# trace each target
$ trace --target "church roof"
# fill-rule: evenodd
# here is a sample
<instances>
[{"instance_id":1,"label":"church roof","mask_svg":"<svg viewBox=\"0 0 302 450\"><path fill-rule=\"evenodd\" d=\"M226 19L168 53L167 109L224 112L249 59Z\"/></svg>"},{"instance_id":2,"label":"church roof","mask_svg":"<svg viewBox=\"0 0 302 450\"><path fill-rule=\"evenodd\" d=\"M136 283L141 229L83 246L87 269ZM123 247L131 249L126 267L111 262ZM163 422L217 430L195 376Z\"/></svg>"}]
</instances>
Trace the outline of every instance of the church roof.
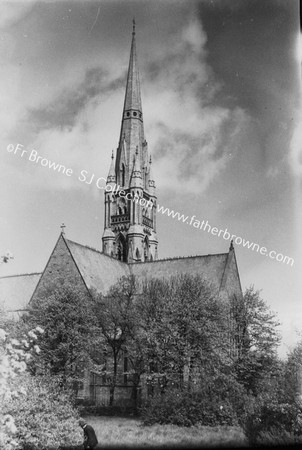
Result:
<instances>
[{"instance_id":1,"label":"church roof","mask_svg":"<svg viewBox=\"0 0 302 450\"><path fill-rule=\"evenodd\" d=\"M89 291L95 291L105 294L121 277L133 274L140 280L147 278L167 278L179 274L199 275L219 291L224 285L223 281L226 276L228 271L229 253L172 258L146 262L128 264L120 261L88 246L82 245L68 239L62 236L83 280ZM13 311L15 312L25 310L30 300L41 277L41 273L33 273L31 274L9 276L0 278L0 300L7 311Z\"/></svg>"},{"instance_id":2,"label":"church roof","mask_svg":"<svg viewBox=\"0 0 302 450\"><path fill-rule=\"evenodd\" d=\"M124 276L129 276L130 274L129 266L125 263L113 258L90 247L79 244L68 239L64 239L67 245L83 279L88 289L91 290L95 289L98 292L107 292L110 287L115 284L118 279Z\"/></svg>"},{"instance_id":3,"label":"church roof","mask_svg":"<svg viewBox=\"0 0 302 450\"><path fill-rule=\"evenodd\" d=\"M21 312L26 308L31 297L34 291L41 276L41 273L33 273L27 274L0 277L0 301L5 310L9 312Z\"/></svg>"},{"instance_id":4,"label":"church roof","mask_svg":"<svg viewBox=\"0 0 302 450\"><path fill-rule=\"evenodd\" d=\"M166 259L140 263L133 263L129 265L132 273L139 278L168 278L174 275L179 274L199 275L202 277L219 291L228 256L228 253L219 254L205 255Z\"/></svg>"}]
</instances>

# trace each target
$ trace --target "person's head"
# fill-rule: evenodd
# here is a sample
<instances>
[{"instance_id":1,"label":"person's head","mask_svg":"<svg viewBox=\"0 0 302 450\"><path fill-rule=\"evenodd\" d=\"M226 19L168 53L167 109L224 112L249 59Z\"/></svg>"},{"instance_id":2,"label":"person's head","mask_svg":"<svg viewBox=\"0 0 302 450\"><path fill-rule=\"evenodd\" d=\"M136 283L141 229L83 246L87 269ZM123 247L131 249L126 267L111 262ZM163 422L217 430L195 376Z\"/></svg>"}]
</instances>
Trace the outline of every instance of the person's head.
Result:
<instances>
[{"instance_id":1,"label":"person's head","mask_svg":"<svg viewBox=\"0 0 302 450\"><path fill-rule=\"evenodd\" d=\"M78 421L79 426L83 427L82 428L86 425L86 421L82 418L81 417Z\"/></svg>"}]
</instances>

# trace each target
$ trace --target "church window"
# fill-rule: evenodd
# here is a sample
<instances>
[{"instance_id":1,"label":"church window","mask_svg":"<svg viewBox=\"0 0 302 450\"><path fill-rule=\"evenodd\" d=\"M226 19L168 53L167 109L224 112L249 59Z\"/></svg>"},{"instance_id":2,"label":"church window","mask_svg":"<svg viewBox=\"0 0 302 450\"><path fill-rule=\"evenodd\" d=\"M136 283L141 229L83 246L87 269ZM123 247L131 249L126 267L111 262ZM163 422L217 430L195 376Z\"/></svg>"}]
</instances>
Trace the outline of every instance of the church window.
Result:
<instances>
[{"instance_id":1,"label":"church window","mask_svg":"<svg viewBox=\"0 0 302 450\"><path fill-rule=\"evenodd\" d=\"M128 118L130 116L130 112L128 110L127 115Z\"/></svg>"},{"instance_id":2,"label":"church window","mask_svg":"<svg viewBox=\"0 0 302 450\"><path fill-rule=\"evenodd\" d=\"M136 258L139 259L140 257L140 253L137 247L136 252Z\"/></svg>"},{"instance_id":3,"label":"church window","mask_svg":"<svg viewBox=\"0 0 302 450\"><path fill-rule=\"evenodd\" d=\"M118 259L121 261L127 262L127 253L126 242L124 237L121 233L118 239L116 255L117 259Z\"/></svg>"},{"instance_id":4,"label":"church window","mask_svg":"<svg viewBox=\"0 0 302 450\"><path fill-rule=\"evenodd\" d=\"M137 114L136 112L135 112L133 112L133 116L135 116L136 118Z\"/></svg>"}]
</instances>

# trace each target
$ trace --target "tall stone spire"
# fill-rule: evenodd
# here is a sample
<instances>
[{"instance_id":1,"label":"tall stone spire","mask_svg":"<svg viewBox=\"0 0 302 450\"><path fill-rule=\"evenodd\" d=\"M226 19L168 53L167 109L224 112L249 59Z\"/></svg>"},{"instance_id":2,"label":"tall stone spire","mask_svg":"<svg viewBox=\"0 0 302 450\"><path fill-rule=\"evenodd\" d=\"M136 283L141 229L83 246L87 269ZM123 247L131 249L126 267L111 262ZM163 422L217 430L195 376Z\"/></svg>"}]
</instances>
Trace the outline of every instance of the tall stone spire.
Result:
<instances>
[{"instance_id":1,"label":"tall stone spire","mask_svg":"<svg viewBox=\"0 0 302 450\"><path fill-rule=\"evenodd\" d=\"M127 81L125 98L124 105L124 113L127 111L137 111L142 113L141 97L140 88L139 74L137 60L136 50L135 27L135 22L133 18L132 44L131 42L130 60L129 63Z\"/></svg>"},{"instance_id":2,"label":"tall stone spire","mask_svg":"<svg viewBox=\"0 0 302 450\"><path fill-rule=\"evenodd\" d=\"M140 84L136 50L136 41L135 22L133 19L133 25L132 38L128 70L124 103L121 127L119 143L117 151L116 164L117 181L121 183L121 169L123 164L125 168L125 181L129 183L131 176L137 147L138 149L141 166L144 160L144 154L147 150L144 135L143 119ZM123 155L124 151L127 154ZM142 173L143 168L141 167Z\"/></svg>"},{"instance_id":3,"label":"tall stone spire","mask_svg":"<svg viewBox=\"0 0 302 450\"><path fill-rule=\"evenodd\" d=\"M135 21L133 21L132 39L124 102L120 135L115 161L115 168L113 159L108 175L105 196L104 232L102 237L104 253L128 263L143 262L157 259L156 212L156 202L155 185L152 174L150 173L151 163L148 157L148 147L144 135L142 107L139 75L136 51Z\"/></svg>"}]
</instances>

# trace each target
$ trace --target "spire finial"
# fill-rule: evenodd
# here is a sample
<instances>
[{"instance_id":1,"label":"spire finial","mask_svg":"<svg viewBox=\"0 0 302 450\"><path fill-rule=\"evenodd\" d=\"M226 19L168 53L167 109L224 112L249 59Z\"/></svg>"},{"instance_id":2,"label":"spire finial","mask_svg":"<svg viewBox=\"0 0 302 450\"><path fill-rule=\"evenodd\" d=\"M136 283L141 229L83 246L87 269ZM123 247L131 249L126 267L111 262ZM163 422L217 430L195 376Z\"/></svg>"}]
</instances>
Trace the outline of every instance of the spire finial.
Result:
<instances>
[{"instance_id":1,"label":"spire finial","mask_svg":"<svg viewBox=\"0 0 302 450\"><path fill-rule=\"evenodd\" d=\"M229 251L234 250L233 241L233 240L232 238L230 245Z\"/></svg>"},{"instance_id":2,"label":"spire finial","mask_svg":"<svg viewBox=\"0 0 302 450\"><path fill-rule=\"evenodd\" d=\"M136 146L136 155L138 155L138 146Z\"/></svg>"},{"instance_id":3,"label":"spire finial","mask_svg":"<svg viewBox=\"0 0 302 450\"><path fill-rule=\"evenodd\" d=\"M114 157L114 151L112 149L112 153L111 158L113 161Z\"/></svg>"},{"instance_id":4,"label":"spire finial","mask_svg":"<svg viewBox=\"0 0 302 450\"><path fill-rule=\"evenodd\" d=\"M64 229L66 227L64 223L62 223L60 227L61 229L61 234L64 235L65 234Z\"/></svg>"},{"instance_id":5,"label":"spire finial","mask_svg":"<svg viewBox=\"0 0 302 450\"><path fill-rule=\"evenodd\" d=\"M152 164L152 159L150 154L149 164Z\"/></svg>"},{"instance_id":6,"label":"spire finial","mask_svg":"<svg viewBox=\"0 0 302 450\"><path fill-rule=\"evenodd\" d=\"M135 25L135 20L134 17L132 22L133 24L133 28L132 35L135 35L135 27L136 23Z\"/></svg>"}]
</instances>

